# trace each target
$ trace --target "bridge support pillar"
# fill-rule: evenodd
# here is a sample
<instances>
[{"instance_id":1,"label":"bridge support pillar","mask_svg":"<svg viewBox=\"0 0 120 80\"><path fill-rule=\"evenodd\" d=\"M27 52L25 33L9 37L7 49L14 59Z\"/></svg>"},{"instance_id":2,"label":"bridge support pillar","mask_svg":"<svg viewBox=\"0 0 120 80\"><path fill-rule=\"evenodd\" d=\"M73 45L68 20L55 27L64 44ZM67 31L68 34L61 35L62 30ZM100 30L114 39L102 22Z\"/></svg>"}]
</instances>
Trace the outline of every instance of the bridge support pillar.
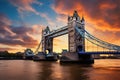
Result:
<instances>
[{"instance_id":1,"label":"bridge support pillar","mask_svg":"<svg viewBox=\"0 0 120 80\"><path fill-rule=\"evenodd\" d=\"M71 63L84 64L93 64L94 63L94 59L92 58L91 54L83 54L71 53L69 52L61 55L63 56L60 58L60 63Z\"/></svg>"}]
</instances>

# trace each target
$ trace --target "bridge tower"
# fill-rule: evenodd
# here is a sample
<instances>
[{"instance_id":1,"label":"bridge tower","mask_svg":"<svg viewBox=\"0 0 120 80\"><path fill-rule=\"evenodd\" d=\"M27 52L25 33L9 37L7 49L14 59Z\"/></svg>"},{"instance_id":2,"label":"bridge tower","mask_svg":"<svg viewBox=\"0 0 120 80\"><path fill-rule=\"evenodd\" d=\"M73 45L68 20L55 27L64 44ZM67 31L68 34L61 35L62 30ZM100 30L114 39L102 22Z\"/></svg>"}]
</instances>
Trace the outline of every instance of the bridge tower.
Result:
<instances>
[{"instance_id":1,"label":"bridge tower","mask_svg":"<svg viewBox=\"0 0 120 80\"><path fill-rule=\"evenodd\" d=\"M47 26L45 30L42 31L42 50L45 54L47 50L49 52L47 53L52 53L53 51L53 38L51 38L48 36L43 36L49 34L50 32L50 30L48 26Z\"/></svg>"},{"instance_id":2,"label":"bridge tower","mask_svg":"<svg viewBox=\"0 0 120 80\"><path fill-rule=\"evenodd\" d=\"M69 16L68 19L68 38L69 48L69 52L65 54L62 54L62 56L60 60L61 63L66 63L73 62L77 63L75 62L80 63L91 63L89 64L94 63L94 61L91 56L92 55L86 54L84 54L85 50L85 38L81 36L84 36L85 34L83 31L83 35L79 35L81 34L76 30L76 28L79 29L84 30L85 29L84 25L85 27L84 21L85 23L84 17L80 18L80 17L77 12L78 11L74 11L73 16ZM83 52L83 54L79 53L82 52Z\"/></svg>"},{"instance_id":3,"label":"bridge tower","mask_svg":"<svg viewBox=\"0 0 120 80\"><path fill-rule=\"evenodd\" d=\"M84 19L82 16L82 20L80 17L77 12L78 11L74 11L73 16L69 16L68 19L68 38L69 42L68 40L69 44L69 52L73 52L71 53L76 52L74 53L79 52L84 52L85 50L85 38L84 38L81 36L79 34L76 30L75 28L78 27L80 29L84 29Z\"/></svg>"}]
</instances>

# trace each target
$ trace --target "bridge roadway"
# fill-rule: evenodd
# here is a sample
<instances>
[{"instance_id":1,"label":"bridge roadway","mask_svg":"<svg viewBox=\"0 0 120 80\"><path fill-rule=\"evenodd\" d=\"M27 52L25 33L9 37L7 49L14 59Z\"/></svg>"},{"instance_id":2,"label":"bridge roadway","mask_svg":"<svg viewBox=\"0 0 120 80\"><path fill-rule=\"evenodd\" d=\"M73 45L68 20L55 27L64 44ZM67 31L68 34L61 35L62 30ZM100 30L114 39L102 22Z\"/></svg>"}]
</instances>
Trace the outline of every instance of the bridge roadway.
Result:
<instances>
[{"instance_id":1,"label":"bridge roadway","mask_svg":"<svg viewBox=\"0 0 120 80\"><path fill-rule=\"evenodd\" d=\"M120 52L116 51L99 51L95 52L79 52L79 54L120 54Z\"/></svg>"}]
</instances>

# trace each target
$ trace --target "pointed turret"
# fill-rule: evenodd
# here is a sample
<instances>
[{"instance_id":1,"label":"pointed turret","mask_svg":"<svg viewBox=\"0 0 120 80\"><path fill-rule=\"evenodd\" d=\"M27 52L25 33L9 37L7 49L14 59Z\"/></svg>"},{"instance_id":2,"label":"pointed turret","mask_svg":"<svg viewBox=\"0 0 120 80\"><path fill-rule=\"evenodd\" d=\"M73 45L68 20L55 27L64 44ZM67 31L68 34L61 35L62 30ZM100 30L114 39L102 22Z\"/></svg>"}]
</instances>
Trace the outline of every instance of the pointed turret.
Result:
<instances>
[{"instance_id":1,"label":"pointed turret","mask_svg":"<svg viewBox=\"0 0 120 80\"><path fill-rule=\"evenodd\" d=\"M73 14L73 16L68 16L68 23L72 21L76 21L81 23L81 20L79 15L77 11L75 10ZM82 17L83 22L84 22L84 18Z\"/></svg>"},{"instance_id":2,"label":"pointed turret","mask_svg":"<svg viewBox=\"0 0 120 80\"><path fill-rule=\"evenodd\" d=\"M79 17L79 16L76 10L75 10L73 14L73 17Z\"/></svg>"},{"instance_id":3,"label":"pointed turret","mask_svg":"<svg viewBox=\"0 0 120 80\"><path fill-rule=\"evenodd\" d=\"M50 30L48 26L47 26L45 30L44 29L45 34L51 33L50 32Z\"/></svg>"},{"instance_id":4,"label":"pointed turret","mask_svg":"<svg viewBox=\"0 0 120 80\"><path fill-rule=\"evenodd\" d=\"M73 19L76 20L80 20L80 18L76 10L75 10L73 14Z\"/></svg>"},{"instance_id":5,"label":"pointed turret","mask_svg":"<svg viewBox=\"0 0 120 80\"><path fill-rule=\"evenodd\" d=\"M85 24L85 20L83 16L82 15L81 24L85 25L83 24Z\"/></svg>"},{"instance_id":6,"label":"pointed turret","mask_svg":"<svg viewBox=\"0 0 120 80\"><path fill-rule=\"evenodd\" d=\"M84 17L82 16L81 22L86 20L84 18Z\"/></svg>"}]
</instances>

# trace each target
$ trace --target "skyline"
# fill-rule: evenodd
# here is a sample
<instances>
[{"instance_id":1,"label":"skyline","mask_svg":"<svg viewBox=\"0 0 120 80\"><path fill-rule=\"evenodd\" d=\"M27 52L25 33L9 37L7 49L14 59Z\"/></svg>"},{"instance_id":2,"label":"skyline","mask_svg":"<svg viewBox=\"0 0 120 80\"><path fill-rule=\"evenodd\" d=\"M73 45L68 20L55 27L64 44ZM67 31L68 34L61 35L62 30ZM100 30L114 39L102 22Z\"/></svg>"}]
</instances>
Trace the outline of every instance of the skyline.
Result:
<instances>
[{"instance_id":1,"label":"skyline","mask_svg":"<svg viewBox=\"0 0 120 80\"><path fill-rule=\"evenodd\" d=\"M24 51L24 49L29 48L31 48L34 52L37 47L41 38L41 31L47 26L49 26L51 30L57 29L67 25L67 19L68 15L72 15L75 9L76 10L77 10L81 18L83 15L85 19L85 27L87 31L98 38L111 43L115 44L120 45L119 39L120 33L120 27L119 29L120 23L120 15L119 17L120 10L119 12L120 8L119 6L120 2L119 0L106 0L102 1L96 0L89 1L81 0L76 0L72 1L68 0L1 0L0 3L0 47L0 51L3 50L7 50L11 52ZM54 39L54 44L55 50L60 52L59 50L62 48L66 48L67 46L67 40L66 35ZM60 44L66 44L61 46L60 45ZM97 31L97 35L96 33Z\"/></svg>"}]
</instances>

